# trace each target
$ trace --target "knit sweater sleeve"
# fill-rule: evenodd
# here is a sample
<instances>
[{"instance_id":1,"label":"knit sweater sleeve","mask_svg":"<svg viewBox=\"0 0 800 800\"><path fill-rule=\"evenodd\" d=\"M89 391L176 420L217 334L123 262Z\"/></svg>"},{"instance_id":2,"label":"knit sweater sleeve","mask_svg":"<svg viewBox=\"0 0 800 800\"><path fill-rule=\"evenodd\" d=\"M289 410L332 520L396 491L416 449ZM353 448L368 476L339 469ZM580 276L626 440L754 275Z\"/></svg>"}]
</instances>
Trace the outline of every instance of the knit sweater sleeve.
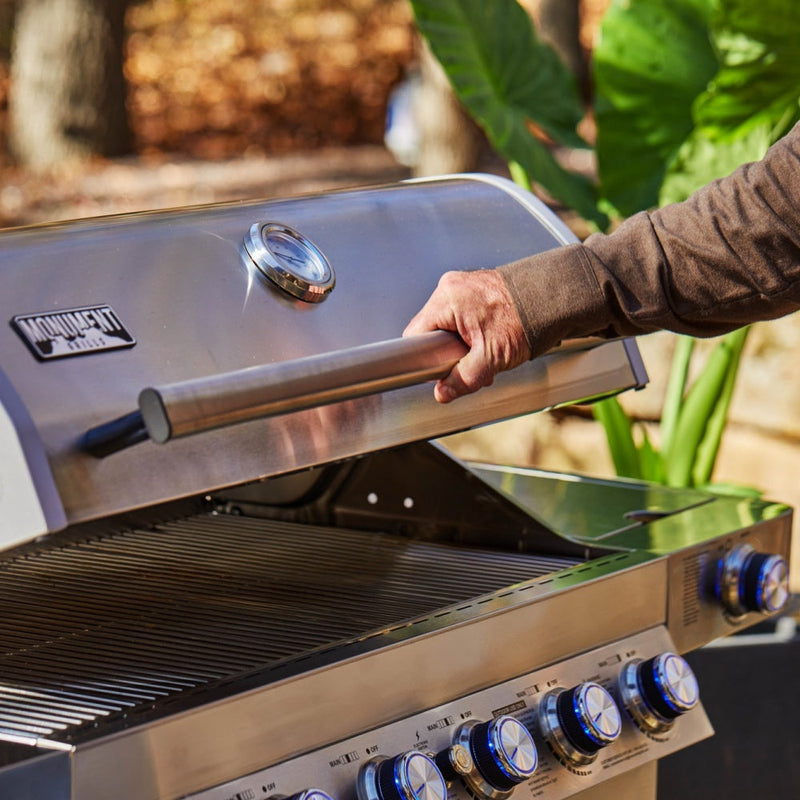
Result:
<instances>
[{"instance_id":1,"label":"knit sweater sleeve","mask_svg":"<svg viewBox=\"0 0 800 800\"><path fill-rule=\"evenodd\" d=\"M590 335L613 336L644 333L664 329L702 337L718 335L750 322L778 317L800 309L800 124L770 149L762 161L749 164L699 190L685 202L630 217L611 235L593 234L585 242L548 251L499 268L518 309L532 353L536 356L565 339Z\"/></svg>"}]
</instances>

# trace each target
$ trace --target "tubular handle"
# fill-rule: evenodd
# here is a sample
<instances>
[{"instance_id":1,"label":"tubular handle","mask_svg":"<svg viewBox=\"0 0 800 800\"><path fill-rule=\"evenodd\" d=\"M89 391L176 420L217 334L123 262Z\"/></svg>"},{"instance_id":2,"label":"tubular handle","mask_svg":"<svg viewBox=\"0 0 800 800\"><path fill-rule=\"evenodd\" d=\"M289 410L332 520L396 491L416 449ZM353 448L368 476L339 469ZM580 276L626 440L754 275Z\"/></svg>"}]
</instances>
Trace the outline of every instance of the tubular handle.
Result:
<instances>
[{"instance_id":1,"label":"tubular handle","mask_svg":"<svg viewBox=\"0 0 800 800\"><path fill-rule=\"evenodd\" d=\"M104 457L149 438L157 443L246 421L288 413L411 386L444 377L469 350L457 334L439 330L415 336L394 339L289 361L275 363L142 390L138 398L139 410L89 430L80 442L81 449L97 457ZM589 349L605 341L596 337L569 341L556 348L556 352Z\"/></svg>"},{"instance_id":2,"label":"tubular handle","mask_svg":"<svg viewBox=\"0 0 800 800\"><path fill-rule=\"evenodd\" d=\"M242 422L301 410L419 384L445 376L469 350L457 335L444 331L435 331L416 336L395 339L290 361L274 363L143 390L138 397L139 410L86 432L82 444L83 449L100 458L149 437L157 443Z\"/></svg>"},{"instance_id":3,"label":"tubular handle","mask_svg":"<svg viewBox=\"0 0 800 800\"><path fill-rule=\"evenodd\" d=\"M150 438L159 442L250 420L288 413L422 383L446 375L452 367L468 351L466 346L455 334L437 331L418 336L391 340L294 360L269 364L155 388L146 388L139 394L139 407Z\"/></svg>"}]
</instances>

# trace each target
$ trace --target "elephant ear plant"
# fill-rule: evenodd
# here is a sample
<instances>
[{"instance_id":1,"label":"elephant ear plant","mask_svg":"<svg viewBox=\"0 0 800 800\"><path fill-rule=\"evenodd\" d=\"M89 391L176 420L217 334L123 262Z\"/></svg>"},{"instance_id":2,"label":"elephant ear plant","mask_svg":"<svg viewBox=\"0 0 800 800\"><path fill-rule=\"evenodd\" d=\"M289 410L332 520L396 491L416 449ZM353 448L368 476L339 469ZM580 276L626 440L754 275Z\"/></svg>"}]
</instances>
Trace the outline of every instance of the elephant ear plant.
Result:
<instances>
[{"instance_id":1,"label":"elephant ear plant","mask_svg":"<svg viewBox=\"0 0 800 800\"><path fill-rule=\"evenodd\" d=\"M495 150L508 161L512 177L527 189L535 183L555 199L579 213L593 228L603 230L623 216L683 199L710 180L730 173L739 164L757 159L800 118L800 2L790 0L612 0L601 23L599 39L593 53L594 96L589 110L583 104L573 77L551 49L538 38L528 13L514 0L411 0L417 26L444 68L459 99L484 130ZM677 337L661 418L659 450L652 444L643 427L639 432L615 397L594 404L595 417L603 424L617 474L678 486L704 486L710 483L748 328L721 337L693 382L688 381L695 342L690 337ZM559 164L551 147L589 148L576 129L588 111L596 121L597 184Z\"/></svg>"}]
</instances>

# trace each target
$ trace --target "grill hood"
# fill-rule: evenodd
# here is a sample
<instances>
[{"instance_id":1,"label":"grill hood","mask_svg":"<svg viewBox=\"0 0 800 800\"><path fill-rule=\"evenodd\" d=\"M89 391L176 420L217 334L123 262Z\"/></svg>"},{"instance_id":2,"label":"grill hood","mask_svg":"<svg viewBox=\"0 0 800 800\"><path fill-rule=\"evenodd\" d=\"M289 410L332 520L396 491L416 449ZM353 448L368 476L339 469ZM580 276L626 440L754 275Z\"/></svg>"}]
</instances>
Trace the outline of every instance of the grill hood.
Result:
<instances>
[{"instance_id":1,"label":"grill hood","mask_svg":"<svg viewBox=\"0 0 800 800\"><path fill-rule=\"evenodd\" d=\"M568 229L538 200L504 180L487 176L458 176L305 198L131 215L14 230L0 235L1 307L7 323L0 337L0 550L76 523L466 429L488 422L642 385L646 377L632 340L558 350L500 377L492 387L449 406L437 405L426 382L459 357L464 345L445 333L399 341L404 326L426 300L445 270L489 267L575 241ZM281 248L304 242L331 267L336 283L326 296L298 299L259 271L246 247L248 236L270 222L296 236ZM86 452L88 430L104 444ZM316 262L305 268L312 282L320 282ZM299 257L292 249L283 252L290 267Z\"/></svg>"}]
</instances>

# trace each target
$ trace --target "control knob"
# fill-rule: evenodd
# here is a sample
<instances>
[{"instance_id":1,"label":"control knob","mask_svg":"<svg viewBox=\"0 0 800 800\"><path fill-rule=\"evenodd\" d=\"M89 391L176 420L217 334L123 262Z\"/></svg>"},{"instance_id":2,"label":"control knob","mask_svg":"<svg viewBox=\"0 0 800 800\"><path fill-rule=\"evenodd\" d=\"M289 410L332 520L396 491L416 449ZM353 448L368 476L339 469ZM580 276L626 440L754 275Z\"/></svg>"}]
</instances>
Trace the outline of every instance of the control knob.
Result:
<instances>
[{"instance_id":1,"label":"control knob","mask_svg":"<svg viewBox=\"0 0 800 800\"><path fill-rule=\"evenodd\" d=\"M297 793L293 794L287 798L283 795L274 795L269 798L269 800L333 800L329 794L322 790L314 788L309 788Z\"/></svg>"},{"instance_id":2,"label":"control knob","mask_svg":"<svg viewBox=\"0 0 800 800\"><path fill-rule=\"evenodd\" d=\"M516 786L532 776L538 766L538 756L535 743L527 728L513 716L503 715L486 722L471 721L462 725L457 729L453 746L437 755L436 759L446 779L450 781L460 777L475 797L490 800L507 797ZM468 758L460 757L464 752Z\"/></svg>"},{"instance_id":3,"label":"control knob","mask_svg":"<svg viewBox=\"0 0 800 800\"><path fill-rule=\"evenodd\" d=\"M681 656L671 652L666 652L646 660L637 659L628 663L623 669L619 679L620 692L627 709L638 726L646 732L658 733L668 731L679 716L689 711L697 705L699 698L698 682L690 666Z\"/></svg>"},{"instance_id":4,"label":"control knob","mask_svg":"<svg viewBox=\"0 0 800 800\"><path fill-rule=\"evenodd\" d=\"M359 800L447 800L447 790L445 781L438 767L431 757L421 752L413 750L390 758L378 757L365 764L359 772L357 783L357 792Z\"/></svg>"},{"instance_id":5,"label":"control knob","mask_svg":"<svg viewBox=\"0 0 800 800\"><path fill-rule=\"evenodd\" d=\"M789 572L786 560L781 555L758 552L750 545L744 544L732 549L720 563L718 582L718 593L720 601L732 617L737 618L751 612L770 614L780 611L787 603L789 596Z\"/></svg>"},{"instance_id":6,"label":"control knob","mask_svg":"<svg viewBox=\"0 0 800 800\"><path fill-rule=\"evenodd\" d=\"M539 725L542 733L557 756L570 766L583 766L593 762L602 748L614 742L620 736L622 719L619 709L610 693L596 682L586 682L569 689L556 689L546 694L538 708Z\"/></svg>"}]
</instances>

